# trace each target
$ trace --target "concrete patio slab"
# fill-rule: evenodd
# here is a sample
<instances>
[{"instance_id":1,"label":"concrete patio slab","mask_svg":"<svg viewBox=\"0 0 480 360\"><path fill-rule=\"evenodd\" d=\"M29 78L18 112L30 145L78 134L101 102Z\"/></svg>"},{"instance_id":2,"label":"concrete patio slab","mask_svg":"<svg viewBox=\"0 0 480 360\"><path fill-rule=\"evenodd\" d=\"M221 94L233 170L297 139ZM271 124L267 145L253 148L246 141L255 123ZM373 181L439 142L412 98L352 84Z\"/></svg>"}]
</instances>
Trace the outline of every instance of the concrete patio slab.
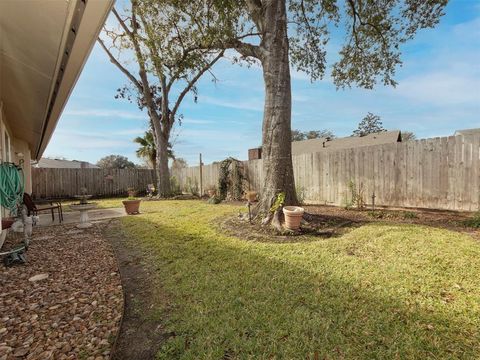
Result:
<instances>
[{"instance_id":1,"label":"concrete patio slab","mask_svg":"<svg viewBox=\"0 0 480 360\"><path fill-rule=\"evenodd\" d=\"M112 208L108 209L100 209L92 210L88 212L89 220L91 222L126 216L124 208ZM55 213L55 219L53 222L50 213L46 213L38 215L40 219L37 226L42 226L59 225L58 215L59 214ZM80 223L80 213L76 211L63 212L63 217L64 219L63 224Z\"/></svg>"}]
</instances>

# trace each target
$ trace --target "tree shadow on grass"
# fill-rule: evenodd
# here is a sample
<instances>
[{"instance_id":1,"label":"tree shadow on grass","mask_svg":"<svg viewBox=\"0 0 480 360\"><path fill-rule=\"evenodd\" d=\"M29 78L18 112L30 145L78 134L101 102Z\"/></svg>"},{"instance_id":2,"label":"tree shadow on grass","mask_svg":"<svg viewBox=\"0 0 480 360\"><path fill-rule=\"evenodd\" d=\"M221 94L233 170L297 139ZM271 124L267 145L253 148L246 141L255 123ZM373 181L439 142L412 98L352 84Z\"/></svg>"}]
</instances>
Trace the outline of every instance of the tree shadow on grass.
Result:
<instances>
[{"instance_id":1,"label":"tree shadow on grass","mask_svg":"<svg viewBox=\"0 0 480 360\"><path fill-rule=\"evenodd\" d=\"M131 237L130 245L135 244L141 247L153 277L163 286L156 290L168 299L169 306L159 305L163 314L159 320L170 333L158 355L159 358L222 358L291 359L296 358L327 359L454 358L475 358L480 350L480 336L478 330L478 307L459 309L466 297L450 303L423 289L434 287L440 269L432 269L432 275L426 274L424 279L402 280L389 270L389 263L375 262L353 256L329 245L322 249L314 248L323 244L293 244L289 247L248 242L222 235L202 224L189 224L183 220L167 226L154 220L154 214L122 220Z\"/></svg>"},{"instance_id":2,"label":"tree shadow on grass","mask_svg":"<svg viewBox=\"0 0 480 360\"><path fill-rule=\"evenodd\" d=\"M229 216L215 220L212 224L222 232L245 240L257 242L269 243L286 244L312 242L334 237L340 237L349 232L371 221L367 221L353 220L345 217L337 216L310 214L305 214L303 223L300 229L294 232L285 231L284 233L280 233L272 227L268 225L263 225L257 222L249 222L236 216Z\"/></svg>"}]
</instances>

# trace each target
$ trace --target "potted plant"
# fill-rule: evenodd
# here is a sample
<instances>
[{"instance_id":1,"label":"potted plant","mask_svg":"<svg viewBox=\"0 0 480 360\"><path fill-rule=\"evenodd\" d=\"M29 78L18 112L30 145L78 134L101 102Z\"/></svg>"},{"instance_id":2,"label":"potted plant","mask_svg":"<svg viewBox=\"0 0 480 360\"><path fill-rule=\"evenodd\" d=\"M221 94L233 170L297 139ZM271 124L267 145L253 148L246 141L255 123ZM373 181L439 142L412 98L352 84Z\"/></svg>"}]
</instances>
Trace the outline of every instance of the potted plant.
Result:
<instances>
[{"instance_id":1,"label":"potted plant","mask_svg":"<svg viewBox=\"0 0 480 360\"><path fill-rule=\"evenodd\" d=\"M256 201L257 199L257 192L255 191L247 191L246 193L246 197L247 201L251 203Z\"/></svg>"},{"instance_id":2,"label":"potted plant","mask_svg":"<svg viewBox=\"0 0 480 360\"><path fill-rule=\"evenodd\" d=\"M128 187L127 190L128 195L129 199L131 197L135 197L137 193L135 189L136 188L130 187Z\"/></svg>"},{"instance_id":3,"label":"potted plant","mask_svg":"<svg viewBox=\"0 0 480 360\"><path fill-rule=\"evenodd\" d=\"M136 194L136 190L132 188L128 188L127 191L129 193L129 197L125 200L122 201L124 207L127 214L131 215L135 214L139 214L139 210L141 199L138 199L134 197L135 196L130 194Z\"/></svg>"},{"instance_id":4,"label":"potted plant","mask_svg":"<svg viewBox=\"0 0 480 360\"><path fill-rule=\"evenodd\" d=\"M300 224L304 213L304 208L295 206L287 206L283 207L283 213L285 217L285 227L289 230L297 230L300 228Z\"/></svg>"}]
</instances>

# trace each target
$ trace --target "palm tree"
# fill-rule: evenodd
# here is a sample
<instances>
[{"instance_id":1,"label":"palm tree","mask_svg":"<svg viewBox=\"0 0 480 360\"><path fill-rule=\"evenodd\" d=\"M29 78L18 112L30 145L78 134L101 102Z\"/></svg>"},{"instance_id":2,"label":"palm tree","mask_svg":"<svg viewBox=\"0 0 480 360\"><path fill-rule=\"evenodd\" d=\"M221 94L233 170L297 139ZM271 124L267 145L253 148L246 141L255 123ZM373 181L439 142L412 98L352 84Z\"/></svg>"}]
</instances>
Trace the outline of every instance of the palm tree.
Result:
<instances>
[{"instance_id":1,"label":"palm tree","mask_svg":"<svg viewBox=\"0 0 480 360\"><path fill-rule=\"evenodd\" d=\"M141 146L136 150L136 155L141 158L146 159L155 170L157 168L156 163L157 153L154 139L152 131L148 130L150 131L146 131L143 137L136 137L133 141Z\"/></svg>"},{"instance_id":2,"label":"palm tree","mask_svg":"<svg viewBox=\"0 0 480 360\"><path fill-rule=\"evenodd\" d=\"M154 170L154 178L155 184L157 183L156 179L157 159L157 154L154 136L152 130L145 131L144 137L138 137L133 140L134 142L139 144L140 146L136 151L136 155L141 158L146 159L151 165ZM169 141L168 146L168 158L175 159L173 151L171 148L172 146Z\"/></svg>"}]
</instances>

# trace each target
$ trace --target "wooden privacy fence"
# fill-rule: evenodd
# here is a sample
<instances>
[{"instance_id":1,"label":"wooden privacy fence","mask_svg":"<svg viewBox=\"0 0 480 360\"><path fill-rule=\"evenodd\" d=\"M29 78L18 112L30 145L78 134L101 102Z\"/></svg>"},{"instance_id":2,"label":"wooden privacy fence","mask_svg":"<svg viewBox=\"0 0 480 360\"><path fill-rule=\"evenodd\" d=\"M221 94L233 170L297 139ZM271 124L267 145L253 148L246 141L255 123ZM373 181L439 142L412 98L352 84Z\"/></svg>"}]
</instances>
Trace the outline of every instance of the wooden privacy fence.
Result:
<instances>
[{"instance_id":1,"label":"wooden privacy fence","mask_svg":"<svg viewBox=\"0 0 480 360\"><path fill-rule=\"evenodd\" d=\"M398 143L334 150L325 150L321 152L293 156L293 164L297 191L302 193L306 203L338 205L342 206L351 201L353 189L362 196L365 203L371 205L374 194L376 204L382 206L406 207L474 211L479 210L480 184L480 135L469 135L427 139ZM261 192L263 183L262 160L244 161L244 168L249 179L251 189ZM218 180L219 163L203 166L203 188L216 185ZM180 170L173 174L182 187L188 180L200 183L198 166Z\"/></svg>"},{"instance_id":2,"label":"wooden privacy fence","mask_svg":"<svg viewBox=\"0 0 480 360\"><path fill-rule=\"evenodd\" d=\"M81 193L80 190L83 186L87 188L87 193L100 197L122 195L127 194L127 187L132 187L139 191L145 191L147 184L154 183L154 171L149 169L68 169L46 168L32 168L32 193L35 198L68 198Z\"/></svg>"}]
</instances>

